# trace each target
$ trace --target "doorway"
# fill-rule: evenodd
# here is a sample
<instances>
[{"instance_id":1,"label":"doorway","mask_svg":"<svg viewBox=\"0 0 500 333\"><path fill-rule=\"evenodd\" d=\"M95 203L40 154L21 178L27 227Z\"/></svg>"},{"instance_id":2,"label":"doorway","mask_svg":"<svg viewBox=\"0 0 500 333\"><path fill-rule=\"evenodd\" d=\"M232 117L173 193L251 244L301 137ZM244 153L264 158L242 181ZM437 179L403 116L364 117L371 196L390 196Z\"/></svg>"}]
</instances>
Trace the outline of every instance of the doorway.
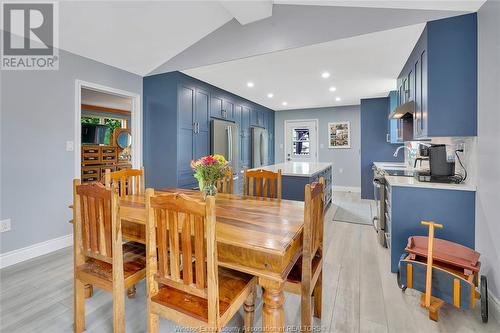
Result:
<instances>
[{"instance_id":1,"label":"doorway","mask_svg":"<svg viewBox=\"0 0 500 333\"><path fill-rule=\"evenodd\" d=\"M285 128L285 161L290 162L318 162L318 134L317 136L318 122L317 118L312 120L286 120L284 128Z\"/></svg>"},{"instance_id":2,"label":"doorway","mask_svg":"<svg viewBox=\"0 0 500 333\"><path fill-rule=\"evenodd\" d=\"M103 170L108 169L115 171L127 168L140 168L142 164L142 114L139 94L87 82L76 80L75 89L75 137L74 141L75 161L75 178L90 181L102 180Z\"/></svg>"}]
</instances>

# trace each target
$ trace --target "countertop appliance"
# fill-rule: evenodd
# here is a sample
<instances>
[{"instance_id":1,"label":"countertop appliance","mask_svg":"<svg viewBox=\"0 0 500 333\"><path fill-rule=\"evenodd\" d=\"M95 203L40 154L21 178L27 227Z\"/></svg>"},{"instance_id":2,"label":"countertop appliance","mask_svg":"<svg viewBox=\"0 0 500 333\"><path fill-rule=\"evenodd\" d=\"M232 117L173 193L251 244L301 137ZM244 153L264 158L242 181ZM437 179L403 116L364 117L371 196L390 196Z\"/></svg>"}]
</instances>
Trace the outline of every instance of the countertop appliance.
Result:
<instances>
[{"instance_id":1,"label":"countertop appliance","mask_svg":"<svg viewBox=\"0 0 500 333\"><path fill-rule=\"evenodd\" d=\"M442 144L440 145L432 145L428 147L429 153L429 158L430 172L431 176L439 176L437 177L446 176L453 176L455 173L455 162L448 162L447 158L446 145Z\"/></svg>"},{"instance_id":2,"label":"countertop appliance","mask_svg":"<svg viewBox=\"0 0 500 333\"><path fill-rule=\"evenodd\" d=\"M267 130L262 128L256 127L252 127L251 131L252 147L252 168L257 168L268 165L268 134Z\"/></svg>"},{"instance_id":3,"label":"countertop appliance","mask_svg":"<svg viewBox=\"0 0 500 333\"><path fill-rule=\"evenodd\" d=\"M227 159L233 170L233 179L238 179L239 163L239 150L240 142L239 129L238 125L232 122L219 120L211 120L211 153L223 155Z\"/></svg>"},{"instance_id":4,"label":"countertop appliance","mask_svg":"<svg viewBox=\"0 0 500 333\"><path fill-rule=\"evenodd\" d=\"M461 183L465 178L455 174L455 162L449 162L447 158L446 145L442 144L436 145L431 145L427 148L429 161L430 171L420 171L415 173L415 178L420 181L425 182L454 183Z\"/></svg>"}]
</instances>

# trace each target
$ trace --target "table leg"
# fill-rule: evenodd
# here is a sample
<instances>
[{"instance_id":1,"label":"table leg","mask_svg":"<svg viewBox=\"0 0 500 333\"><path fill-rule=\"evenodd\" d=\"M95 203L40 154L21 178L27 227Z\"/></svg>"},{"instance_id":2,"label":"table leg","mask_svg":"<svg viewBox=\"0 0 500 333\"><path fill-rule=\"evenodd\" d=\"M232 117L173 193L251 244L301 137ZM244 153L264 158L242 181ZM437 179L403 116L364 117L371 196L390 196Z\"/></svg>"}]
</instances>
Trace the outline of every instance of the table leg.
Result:
<instances>
[{"instance_id":1,"label":"table leg","mask_svg":"<svg viewBox=\"0 0 500 333\"><path fill-rule=\"evenodd\" d=\"M285 320L284 307L283 307L285 299L283 289L284 283L265 279L260 279L259 283L263 288L263 305L262 324L263 332L272 332L270 333L284 332Z\"/></svg>"}]
</instances>

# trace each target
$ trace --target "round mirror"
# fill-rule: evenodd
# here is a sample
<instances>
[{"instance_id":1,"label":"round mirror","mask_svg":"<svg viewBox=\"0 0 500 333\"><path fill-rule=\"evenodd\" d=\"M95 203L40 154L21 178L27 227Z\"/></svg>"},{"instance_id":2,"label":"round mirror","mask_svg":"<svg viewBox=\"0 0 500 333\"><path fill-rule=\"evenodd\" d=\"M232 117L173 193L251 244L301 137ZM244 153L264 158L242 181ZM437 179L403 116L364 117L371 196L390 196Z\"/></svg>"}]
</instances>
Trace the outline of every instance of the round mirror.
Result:
<instances>
[{"instance_id":1,"label":"round mirror","mask_svg":"<svg viewBox=\"0 0 500 333\"><path fill-rule=\"evenodd\" d=\"M130 147L131 143L132 143L131 138L131 134L127 131L123 131L119 133L116 139L117 144L120 148L124 149Z\"/></svg>"}]
</instances>

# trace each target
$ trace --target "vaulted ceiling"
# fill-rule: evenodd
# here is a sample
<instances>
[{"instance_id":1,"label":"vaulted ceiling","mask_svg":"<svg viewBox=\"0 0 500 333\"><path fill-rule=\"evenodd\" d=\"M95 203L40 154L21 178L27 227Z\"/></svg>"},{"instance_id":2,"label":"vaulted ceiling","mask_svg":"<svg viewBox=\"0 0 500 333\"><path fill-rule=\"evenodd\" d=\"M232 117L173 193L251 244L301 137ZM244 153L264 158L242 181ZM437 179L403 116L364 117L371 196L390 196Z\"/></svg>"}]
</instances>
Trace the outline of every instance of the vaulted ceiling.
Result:
<instances>
[{"instance_id":1,"label":"vaulted ceiling","mask_svg":"<svg viewBox=\"0 0 500 333\"><path fill-rule=\"evenodd\" d=\"M415 43L419 30L425 22L475 11L483 4L484 0L453 0L431 1L403 0L396 1L354 0L296 1L290 0L222 1L59 1L59 44L60 48L142 76L180 70L275 109L283 109L282 100L287 99L288 106L305 107L355 103L363 96L380 96L393 86L397 70ZM326 81L317 82L319 67L332 71L330 86L336 84L341 101L332 100L332 94L322 95ZM257 80L254 90L245 90L244 80ZM272 101L263 97L270 91L277 95ZM372 53L375 64L365 57ZM278 91L283 94L278 102ZM409 33L405 37L401 31Z\"/></svg>"},{"instance_id":2,"label":"vaulted ceiling","mask_svg":"<svg viewBox=\"0 0 500 333\"><path fill-rule=\"evenodd\" d=\"M252 1L59 1L60 33L60 48L141 75L195 67L334 40L423 22L433 19L456 15L464 11L476 11L484 1L480 0L462 1L458 0L438 1L352 1L282 1L258 0Z\"/></svg>"}]
</instances>

